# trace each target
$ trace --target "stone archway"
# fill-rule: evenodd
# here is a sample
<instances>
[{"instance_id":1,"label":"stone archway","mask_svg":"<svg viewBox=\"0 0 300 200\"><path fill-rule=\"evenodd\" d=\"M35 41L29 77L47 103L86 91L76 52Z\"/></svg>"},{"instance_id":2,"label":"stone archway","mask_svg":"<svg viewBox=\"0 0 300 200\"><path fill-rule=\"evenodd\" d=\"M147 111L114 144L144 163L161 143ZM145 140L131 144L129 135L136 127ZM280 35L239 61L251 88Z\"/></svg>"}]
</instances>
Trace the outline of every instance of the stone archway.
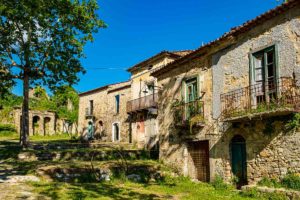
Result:
<instances>
[{"instance_id":1,"label":"stone archway","mask_svg":"<svg viewBox=\"0 0 300 200\"><path fill-rule=\"evenodd\" d=\"M33 116L32 123L32 131L33 135L35 135L39 133L40 129L40 117L38 116Z\"/></svg>"},{"instance_id":2,"label":"stone archway","mask_svg":"<svg viewBox=\"0 0 300 200\"><path fill-rule=\"evenodd\" d=\"M44 132L44 136L47 135L51 134L50 133L50 126L51 118L49 117L45 117L44 120L44 128L43 126Z\"/></svg>"}]
</instances>

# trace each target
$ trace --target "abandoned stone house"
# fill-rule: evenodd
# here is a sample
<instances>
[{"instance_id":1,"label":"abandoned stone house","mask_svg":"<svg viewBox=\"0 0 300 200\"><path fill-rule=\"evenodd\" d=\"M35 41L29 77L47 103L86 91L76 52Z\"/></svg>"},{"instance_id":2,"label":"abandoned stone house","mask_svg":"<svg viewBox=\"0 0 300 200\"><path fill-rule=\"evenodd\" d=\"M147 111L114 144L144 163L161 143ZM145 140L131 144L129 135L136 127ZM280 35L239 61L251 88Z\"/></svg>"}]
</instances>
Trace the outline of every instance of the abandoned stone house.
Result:
<instances>
[{"instance_id":1,"label":"abandoned stone house","mask_svg":"<svg viewBox=\"0 0 300 200\"><path fill-rule=\"evenodd\" d=\"M108 85L88 91L79 94L79 117L78 121L79 129L79 133L85 137L87 133L88 122L92 122L94 129L95 138L100 139L103 141L112 142L131 142L131 137L129 133L129 121L128 116L126 110L126 104L130 97L131 92L130 89L130 81Z\"/></svg>"},{"instance_id":2,"label":"abandoned stone house","mask_svg":"<svg viewBox=\"0 0 300 200\"><path fill-rule=\"evenodd\" d=\"M158 149L159 134L158 130L157 115L158 92L160 88L157 86L157 82L156 78L150 75L152 71L164 66L173 61L191 52L192 51L175 51L171 52L167 51L163 51L139 63L128 69L127 71L131 73L131 100L127 102L127 113L129 114L130 122L131 133L133 138L134 143L136 143L139 148Z\"/></svg>"},{"instance_id":3,"label":"abandoned stone house","mask_svg":"<svg viewBox=\"0 0 300 200\"><path fill-rule=\"evenodd\" d=\"M145 148L150 149L154 147L158 149L158 141L159 139L157 118L157 105L158 99L157 92L159 89L156 83L156 78L149 75L152 71L164 66L173 61L191 52L192 51L182 51L170 52L164 51L156 55L139 63L128 69L131 74L131 79L126 82L108 85L89 91L81 93L79 103L79 117L78 121L79 125L79 131L84 137L87 133L88 122L92 122L93 124L95 136L103 141L116 142L126 142L133 143L139 148Z\"/></svg>"},{"instance_id":4,"label":"abandoned stone house","mask_svg":"<svg viewBox=\"0 0 300 200\"><path fill-rule=\"evenodd\" d=\"M69 133L73 134L77 133L77 123L69 123L69 121L58 117L55 111L47 110L39 110L29 109L29 136L36 135L44 136L47 135L52 135L58 133ZM16 106L12 111L5 121L1 120L6 124L13 124L18 132L21 132L22 111L21 107ZM39 98L36 94L35 88L29 90L29 98L32 99L39 100ZM68 110L74 109L72 103L68 100ZM49 98L46 92L44 97Z\"/></svg>"},{"instance_id":5,"label":"abandoned stone house","mask_svg":"<svg viewBox=\"0 0 300 200\"><path fill-rule=\"evenodd\" d=\"M175 166L185 175L203 181L210 181L218 175L229 181L237 176L239 185L256 183L263 177L282 177L290 171L300 173L300 132L286 129L288 122L299 109L300 49L300 1L295 0L290 1L251 20L225 34L218 39L203 46L191 53L165 66L153 71L151 75L157 78L157 86L161 88L158 99L158 117L160 140L160 159Z\"/></svg>"}]
</instances>

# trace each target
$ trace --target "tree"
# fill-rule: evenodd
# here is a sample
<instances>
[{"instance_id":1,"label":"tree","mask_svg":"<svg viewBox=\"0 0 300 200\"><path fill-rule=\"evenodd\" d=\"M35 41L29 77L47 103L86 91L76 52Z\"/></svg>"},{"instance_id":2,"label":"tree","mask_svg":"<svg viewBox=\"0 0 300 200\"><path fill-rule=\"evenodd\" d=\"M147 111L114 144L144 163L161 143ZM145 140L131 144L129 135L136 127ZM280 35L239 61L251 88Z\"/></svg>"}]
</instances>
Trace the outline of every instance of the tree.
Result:
<instances>
[{"instance_id":1,"label":"tree","mask_svg":"<svg viewBox=\"0 0 300 200\"><path fill-rule=\"evenodd\" d=\"M46 85L51 89L66 83L73 84L78 81L78 73L84 73L85 71L80 62L80 58L84 57L83 48L88 41L93 41L93 34L105 26L104 22L98 18L96 11L98 9L97 0L0 0L0 61L1 65L0 72L1 81L0 86L15 84L17 79L21 80L23 84L22 122L21 145L26 146L29 132L29 118L28 113L29 95L29 88L34 85Z\"/></svg>"},{"instance_id":2,"label":"tree","mask_svg":"<svg viewBox=\"0 0 300 200\"><path fill-rule=\"evenodd\" d=\"M64 119L65 119L72 124L76 123L78 118L79 98L77 91L73 88L67 85L63 85L65 86L58 87L54 92L52 99L56 107L56 110L59 118Z\"/></svg>"}]
</instances>

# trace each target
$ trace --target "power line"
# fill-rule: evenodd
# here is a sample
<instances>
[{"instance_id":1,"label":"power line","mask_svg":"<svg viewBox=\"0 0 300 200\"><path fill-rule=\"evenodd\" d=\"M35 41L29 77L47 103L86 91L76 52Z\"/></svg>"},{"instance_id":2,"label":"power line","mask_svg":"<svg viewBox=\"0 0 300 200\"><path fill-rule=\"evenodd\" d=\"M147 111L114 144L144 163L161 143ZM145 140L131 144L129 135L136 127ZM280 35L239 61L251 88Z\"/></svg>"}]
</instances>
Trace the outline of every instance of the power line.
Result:
<instances>
[{"instance_id":1,"label":"power line","mask_svg":"<svg viewBox=\"0 0 300 200\"><path fill-rule=\"evenodd\" d=\"M112 67L93 67L89 68L85 68L88 70L127 70L127 68Z\"/></svg>"}]
</instances>

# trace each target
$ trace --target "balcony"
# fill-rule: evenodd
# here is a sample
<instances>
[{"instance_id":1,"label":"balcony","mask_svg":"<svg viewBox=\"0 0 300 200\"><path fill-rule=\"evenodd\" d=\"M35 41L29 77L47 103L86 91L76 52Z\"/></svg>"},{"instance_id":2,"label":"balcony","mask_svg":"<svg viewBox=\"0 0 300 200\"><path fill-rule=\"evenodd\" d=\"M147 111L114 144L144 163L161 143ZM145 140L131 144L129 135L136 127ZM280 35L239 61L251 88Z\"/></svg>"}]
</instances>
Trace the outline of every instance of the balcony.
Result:
<instances>
[{"instance_id":1,"label":"balcony","mask_svg":"<svg viewBox=\"0 0 300 200\"><path fill-rule=\"evenodd\" d=\"M93 117L93 109L89 108L86 108L85 110L85 114L86 118Z\"/></svg>"},{"instance_id":2,"label":"balcony","mask_svg":"<svg viewBox=\"0 0 300 200\"><path fill-rule=\"evenodd\" d=\"M131 113L140 111L147 110L151 108L157 108L158 96L158 94L157 93L153 93L155 94L147 95L147 96L132 100L127 102L127 113Z\"/></svg>"},{"instance_id":3,"label":"balcony","mask_svg":"<svg viewBox=\"0 0 300 200\"><path fill-rule=\"evenodd\" d=\"M270 80L264 83L257 84L235 90L221 95L222 117L224 121L240 121L258 118L277 116L286 115L293 113L298 112L300 107L300 88L296 84L295 80L291 78L280 78L275 80Z\"/></svg>"},{"instance_id":4,"label":"balcony","mask_svg":"<svg viewBox=\"0 0 300 200\"><path fill-rule=\"evenodd\" d=\"M195 100L197 101L194 101L186 103L181 103L178 105L174 106L173 110L174 112L174 118L175 126L180 127L187 128L185 127L192 126L199 127L203 127L205 123L204 116L204 102L199 100Z\"/></svg>"}]
</instances>

